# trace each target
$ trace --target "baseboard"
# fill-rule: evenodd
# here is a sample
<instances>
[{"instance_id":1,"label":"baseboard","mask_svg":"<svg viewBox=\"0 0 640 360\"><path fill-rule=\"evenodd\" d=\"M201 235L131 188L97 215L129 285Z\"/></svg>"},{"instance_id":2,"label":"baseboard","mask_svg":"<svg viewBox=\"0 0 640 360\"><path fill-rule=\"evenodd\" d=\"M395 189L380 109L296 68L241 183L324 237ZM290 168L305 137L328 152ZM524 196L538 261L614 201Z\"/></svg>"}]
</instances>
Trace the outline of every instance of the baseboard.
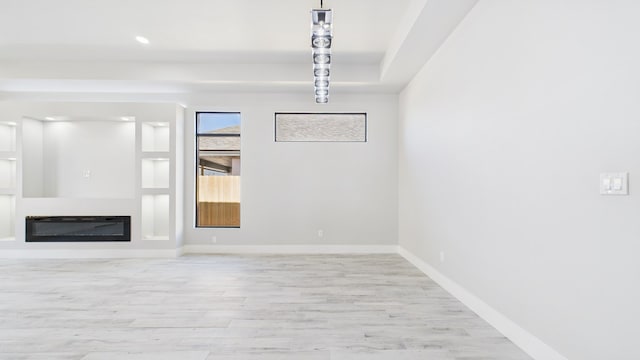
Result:
<instances>
[{"instance_id":1,"label":"baseboard","mask_svg":"<svg viewBox=\"0 0 640 360\"><path fill-rule=\"evenodd\" d=\"M542 360L568 360L552 348L505 316L494 309L479 298L461 286L438 271L433 267L424 261L400 246L398 246L398 253L437 283L443 288L482 318L529 355L535 359Z\"/></svg>"},{"instance_id":2,"label":"baseboard","mask_svg":"<svg viewBox=\"0 0 640 360\"><path fill-rule=\"evenodd\" d=\"M261 246L249 245L186 245L175 249L0 249L0 258L27 259L53 259L76 258L169 258L178 257L185 254L394 254L398 252L397 245L265 245Z\"/></svg>"},{"instance_id":3,"label":"baseboard","mask_svg":"<svg viewBox=\"0 0 640 360\"><path fill-rule=\"evenodd\" d=\"M180 256L179 249L2 249L0 252L0 258L11 259L75 259L108 258L173 258Z\"/></svg>"},{"instance_id":4,"label":"baseboard","mask_svg":"<svg viewBox=\"0 0 640 360\"><path fill-rule=\"evenodd\" d=\"M397 245L265 245L261 246L249 245L185 245L183 250L185 254L393 254L398 252Z\"/></svg>"}]
</instances>

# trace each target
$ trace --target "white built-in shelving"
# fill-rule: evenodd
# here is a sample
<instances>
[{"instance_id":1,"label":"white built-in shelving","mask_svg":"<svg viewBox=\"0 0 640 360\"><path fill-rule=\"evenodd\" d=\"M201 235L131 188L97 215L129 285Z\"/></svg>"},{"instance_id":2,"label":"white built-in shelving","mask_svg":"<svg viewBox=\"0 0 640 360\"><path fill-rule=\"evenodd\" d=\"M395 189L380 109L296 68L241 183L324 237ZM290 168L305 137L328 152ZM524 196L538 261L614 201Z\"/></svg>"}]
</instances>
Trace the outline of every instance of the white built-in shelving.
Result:
<instances>
[{"instance_id":1,"label":"white built-in shelving","mask_svg":"<svg viewBox=\"0 0 640 360\"><path fill-rule=\"evenodd\" d=\"M169 153L170 149L170 122L143 121L141 124L141 150L145 153L151 153L162 152Z\"/></svg>"},{"instance_id":2,"label":"white built-in shelving","mask_svg":"<svg viewBox=\"0 0 640 360\"><path fill-rule=\"evenodd\" d=\"M141 249L170 249L179 242L182 217L177 215L177 189L181 189L181 175L177 159L181 159L181 143L184 109L174 104L126 103L54 103L26 102L22 103L5 103L0 105L0 247L24 246L4 243L9 240L25 243L24 219L29 216L73 216L77 215L102 216L131 216L131 242L127 247ZM107 244L93 243L91 247L119 247L124 244ZM75 248L78 244L62 243L55 246ZM29 244L28 247L37 248L40 244ZM155 243L144 240L164 240Z\"/></svg>"},{"instance_id":3,"label":"white built-in shelving","mask_svg":"<svg viewBox=\"0 0 640 360\"><path fill-rule=\"evenodd\" d=\"M8 153L16 151L16 131L17 123L10 121L0 121L0 153Z\"/></svg>"},{"instance_id":4,"label":"white built-in shelving","mask_svg":"<svg viewBox=\"0 0 640 360\"><path fill-rule=\"evenodd\" d=\"M15 195L8 195L4 194L0 196L0 241L11 241L15 240Z\"/></svg>"},{"instance_id":5,"label":"white built-in shelving","mask_svg":"<svg viewBox=\"0 0 640 360\"><path fill-rule=\"evenodd\" d=\"M141 197L141 220L142 240L169 240L170 226L170 195L168 194L157 193L159 194L143 194Z\"/></svg>"},{"instance_id":6,"label":"white built-in shelving","mask_svg":"<svg viewBox=\"0 0 640 360\"><path fill-rule=\"evenodd\" d=\"M142 187L143 190L152 189L169 189L170 161L168 157L157 157L144 157L141 159Z\"/></svg>"},{"instance_id":7,"label":"white built-in shelving","mask_svg":"<svg viewBox=\"0 0 640 360\"><path fill-rule=\"evenodd\" d=\"M16 159L15 155L11 154L4 154L0 153L0 193L8 193L14 194L16 183Z\"/></svg>"},{"instance_id":8,"label":"white built-in shelving","mask_svg":"<svg viewBox=\"0 0 640 360\"><path fill-rule=\"evenodd\" d=\"M171 176L172 172L171 151L171 123L160 121L141 121L140 127L141 135L141 226L142 240L170 240L170 231L169 222L171 215Z\"/></svg>"},{"instance_id":9,"label":"white built-in shelving","mask_svg":"<svg viewBox=\"0 0 640 360\"><path fill-rule=\"evenodd\" d=\"M17 122L3 121L0 124L0 241L10 241L15 240L15 199L16 191L17 161L16 142Z\"/></svg>"}]
</instances>

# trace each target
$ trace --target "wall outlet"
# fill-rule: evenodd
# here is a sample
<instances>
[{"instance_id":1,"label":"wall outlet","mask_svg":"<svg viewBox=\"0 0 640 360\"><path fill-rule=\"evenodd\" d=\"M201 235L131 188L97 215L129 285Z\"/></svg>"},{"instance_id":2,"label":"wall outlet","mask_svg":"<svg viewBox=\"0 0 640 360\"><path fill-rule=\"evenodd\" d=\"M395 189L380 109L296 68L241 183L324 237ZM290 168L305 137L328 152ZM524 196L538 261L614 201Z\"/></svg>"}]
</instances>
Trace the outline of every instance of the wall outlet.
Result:
<instances>
[{"instance_id":1,"label":"wall outlet","mask_svg":"<svg viewBox=\"0 0 640 360\"><path fill-rule=\"evenodd\" d=\"M217 236L212 236L211 239L212 243L217 243Z\"/></svg>"},{"instance_id":2,"label":"wall outlet","mask_svg":"<svg viewBox=\"0 0 640 360\"><path fill-rule=\"evenodd\" d=\"M444 251L440 251L439 258L440 256L440 262L443 263L445 262L445 255Z\"/></svg>"},{"instance_id":3,"label":"wall outlet","mask_svg":"<svg viewBox=\"0 0 640 360\"><path fill-rule=\"evenodd\" d=\"M318 237L321 238L325 235L324 234L323 230L319 229L317 233L318 233Z\"/></svg>"}]
</instances>

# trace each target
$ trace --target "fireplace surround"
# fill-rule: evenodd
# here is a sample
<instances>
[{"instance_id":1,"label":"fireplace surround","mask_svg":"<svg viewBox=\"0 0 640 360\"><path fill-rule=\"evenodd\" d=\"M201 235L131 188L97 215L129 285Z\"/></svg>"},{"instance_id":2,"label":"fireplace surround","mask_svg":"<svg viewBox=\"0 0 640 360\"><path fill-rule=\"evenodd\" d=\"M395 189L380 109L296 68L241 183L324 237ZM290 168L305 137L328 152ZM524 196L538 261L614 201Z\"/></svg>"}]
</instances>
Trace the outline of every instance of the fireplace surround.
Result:
<instances>
[{"instance_id":1,"label":"fireplace surround","mask_svg":"<svg viewBox=\"0 0 640 360\"><path fill-rule=\"evenodd\" d=\"M26 242L91 242L114 241L131 241L131 216L30 216L26 218Z\"/></svg>"}]
</instances>

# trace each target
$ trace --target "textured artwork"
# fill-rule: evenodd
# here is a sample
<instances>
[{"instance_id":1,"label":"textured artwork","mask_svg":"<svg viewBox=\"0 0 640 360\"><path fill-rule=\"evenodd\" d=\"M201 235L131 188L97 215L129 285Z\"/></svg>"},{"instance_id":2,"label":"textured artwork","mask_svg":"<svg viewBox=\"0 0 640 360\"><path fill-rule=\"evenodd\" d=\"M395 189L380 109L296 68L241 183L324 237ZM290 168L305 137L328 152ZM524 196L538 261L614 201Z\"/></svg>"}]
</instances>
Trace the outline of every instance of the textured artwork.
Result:
<instances>
[{"instance_id":1,"label":"textured artwork","mask_svg":"<svg viewBox=\"0 0 640 360\"><path fill-rule=\"evenodd\" d=\"M367 117L366 113L275 113L275 142L367 142Z\"/></svg>"}]
</instances>

